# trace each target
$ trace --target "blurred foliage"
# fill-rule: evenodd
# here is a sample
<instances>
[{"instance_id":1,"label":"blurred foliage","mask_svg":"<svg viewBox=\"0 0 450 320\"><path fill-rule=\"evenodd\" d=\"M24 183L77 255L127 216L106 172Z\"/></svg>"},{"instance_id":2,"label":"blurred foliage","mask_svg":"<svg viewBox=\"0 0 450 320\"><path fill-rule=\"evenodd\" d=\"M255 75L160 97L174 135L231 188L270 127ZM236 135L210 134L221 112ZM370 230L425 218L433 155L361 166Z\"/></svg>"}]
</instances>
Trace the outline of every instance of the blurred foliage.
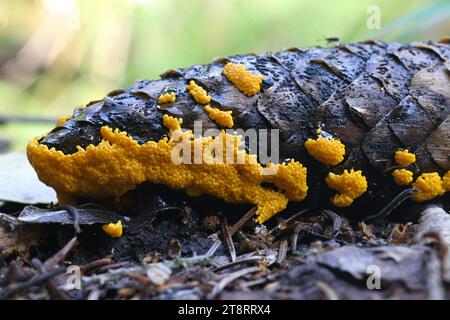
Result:
<instances>
[{"instance_id":1,"label":"blurred foliage","mask_svg":"<svg viewBox=\"0 0 450 320\"><path fill-rule=\"evenodd\" d=\"M114 88L131 85L136 79L155 78L165 69L210 62L213 57L237 53L271 51L294 46L304 46L326 45L325 37L339 37L341 41L348 42L371 38L389 41L407 42L417 40L436 40L450 33L450 1L412 0L408 1L378 0L309 1L305 0L56 0L0 0L0 116L21 115L56 118L71 112L74 106L99 98ZM24 149L27 140L52 128L52 124L26 124L10 123L0 126L1 139L12 139L14 149ZM369 16L368 9L371 5L379 6L381 15L381 30L369 30L366 23Z\"/></svg>"}]
</instances>

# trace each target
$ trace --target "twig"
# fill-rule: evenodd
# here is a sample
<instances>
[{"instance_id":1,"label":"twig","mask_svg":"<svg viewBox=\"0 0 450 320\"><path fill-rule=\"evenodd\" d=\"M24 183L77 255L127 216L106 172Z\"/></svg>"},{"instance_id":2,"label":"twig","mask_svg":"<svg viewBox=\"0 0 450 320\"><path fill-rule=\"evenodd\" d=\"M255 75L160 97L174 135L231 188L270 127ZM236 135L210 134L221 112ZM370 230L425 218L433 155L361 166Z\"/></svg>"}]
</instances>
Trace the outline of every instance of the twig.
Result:
<instances>
[{"instance_id":1,"label":"twig","mask_svg":"<svg viewBox=\"0 0 450 320\"><path fill-rule=\"evenodd\" d=\"M99 300L101 292L99 289L92 289L94 290L90 291L89 295L87 296L87 300Z\"/></svg>"},{"instance_id":2,"label":"twig","mask_svg":"<svg viewBox=\"0 0 450 320\"><path fill-rule=\"evenodd\" d=\"M121 268L126 266L130 263L126 261L122 262L119 262L111 264L108 264L103 266L99 268L98 272L101 273L105 272L112 269L112 270Z\"/></svg>"},{"instance_id":3,"label":"twig","mask_svg":"<svg viewBox=\"0 0 450 320\"><path fill-rule=\"evenodd\" d=\"M61 205L56 207L52 210L64 210L71 214L73 219L73 225L75 229L76 233L81 233L80 225L79 222L80 218L80 214L77 208L73 206L67 205Z\"/></svg>"},{"instance_id":4,"label":"twig","mask_svg":"<svg viewBox=\"0 0 450 320\"><path fill-rule=\"evenodd\" d=\"M208 251L205 255L207 256L211 256L214 255L214 254L220 246L222 242L220 240L216 240Z\"/></svg>"},{"instance_id":5,"label":"twig","mask_svg":"<svg viewBox=\"0 0 450 320\"><path fill-rule=\"evenodd\" d=\"M256 208L257 207L254 207L251 209L240 218L229 230L230 237L231 236L233 236L249 219L255 214Z\"/></svg>"},{"instance_id":6,"label":"twig","mask_svg":"<svg viewBox=\"0 0 450 320\"><path fill-rule=\"evenodd\" d=\"M254 207L251 209L243 216L230 228L229 227L228 233L231 237L251 218L254 214L256 210L256 207ZM222 242L220 240L216 240L206 254L208 256L212 256L217 250L220 246Z\"/></svg>"},{"instance_id":7,"label":"twig","mask_svg":"<svg viewBox=\"0 0 450 320\"><path fill-rule=\"evenodd\" d=\"M277 224L277 226L276 226L270 230L269 231L268 233L270 234L281 228L281 226L286 224L292 221L296 218L309 210L310 209L304 209L294 214L287 219Z\"/></svg>"},{"instance_id":8,"label":"twig","mask_svg":"<svg viewBox=\"0 0 450 320\"><path fill-rule=\"evenodd\" d=\"M291 236L291 250L292 254L296 254L297 250L298 236L299 233L295 233L295 231Z\"/></svg>"},{"instance_id":9,"label":"twig","mask_svg":"<svg viewBox=\"0 0 450 320\"><path fill-rule=\"evenodd\" d=\"M2 293L0 293L0 300L4 300L9 298L32 286L37 285L59 274L64 273L66 269L63 267L59 267L54 269L53 269L44 274L38 274L33 277L29 280L18 284L12 288L8 290L6 290Z\"/></svg>"},{"instance_id":10,"label":"twig","mask_svg":"<svg viewBox=\"0 0 450 320\"><path fill-rule=\"evenodd\" d=\"M224 217L221 222L222 234L227 245L230 255L231 260L232 262L236 261L236 251L232 237L230 234L228 226L227 218L225 217Z\"/></svg>"},{"instance_id":11,"label":"twig","mask_svg":"<svg viewBox=\"0 0 450 320\"><path fill-rule=\"evenodd\" d=\"M251 281L246 282L243 286L242 286L244 290L248 290L250 288L255 286L264 284L272 280L267 277L261 277L261 278Z\"/></svg>"},{"instance_id":12,"label":"twig","mask_svg":"<svg viewBox=\"0 0 450 320\"><path fill-rule=\"evenodd\" d=\"M167 207L166 207L154 210L154 211L151 212L154 213L160 213L162 212L175 210L178 211L184 211L185 209L181 207L171 206Z\"/></svg>"},{"instance_id":13,"label":"twig","mask_svg":"<svg viewBox=\"0 0 450 320\"><path fill-rule=\"evenodd\" d=\"M328 241L333 240L342 245L348 245L347 241L335 238L331 238L313 231L311 227L305 224L299 223L301 224L296 225L292 232L294 234L298 234L302 231L306 236L306 234L314 237L322 241ZM297 239L291 239L296 241L295 245L295 249L296 249L297 241L298 237L297 235Z\"/></svg>"},{"instance_id":14,"label":"twig","mask_svg":"<svg viewBox=\"0 0 450 320\"><path fill-rule=\"evenodd\" d=\"M319 280L320 281L316 281L316 285L325 295L329 300L339 300L339 298L335 290L328 284L323 281Z\"/></svg>"},{"instance_id":15,"label":"twig","mask_svg":"<svg viewBox=\"0 0 450 320\"><path fill-rule=\"evenodd\" d=\"M227 285L239 278L245 275L256 272L261 270L260 267L248 267L250 268L245 268L238 271L232 273L226 277L221 280L220 282L215 285L211 291L207 296L207 299L212 299L221 293Z\"/></svg>"},{"instance_id":16,"label":"twig","mask_svg":"<svg viewBox=\"0 0 450 320\"><path fill-rule=\"evenodd\" d=\"M257 263L264 259L264 257L260 256L253 256L251 257L239 260L234 261L230 263L220 266L213 270L214 272L218 272L241 264L250 263Z\"/></svg>"},{"instance_id":17,"label":"twig","mask_svg":"<svg viewBox=\"0 0 450 320\"><path fill-rule=\"evenodd\" d=\"M87 285L95 283L102 283L107 280L108 281L112 281L116 280L121 279L126 276L130 273L146 274L149 268L155 267L155 264L164 264L165 267L169 268L174 271L177 271L189 267L199 265L209 265L211 262L211 257L206 255L199 255L186 258L179 258L153 264L147 264L131 267L127 267L114 270L115 269L110 269L106 270L106 273L100 274L94 274L87 276L83 277L83 283Z\"/></svg>"},{"instance_id":18,"label":"twig","mask_svg":"<svg viewBox=\"0 0 450 320\"><path fill-rule=\"evenodd\" d=\"M288 241L285 239L284 239L280 241L278 254L277 256L277 260L276 262L281 265L284 261L286 257L287 253L288 245Z\"/></svg>"},{"instance_id":19,"label":"twig","mask_svg":"<svg viewBox=\"0 0 450 320\"><path fill-rule=\"evenodd\" d=\"M342 218L338 214L331 210L323 210L324 214L332 221L332 229L333 235L334 235L341 230L342 224Z\"/></svg>"},{"instance_id":20,"label":"twig","mask_svg":"<svg viewBox=\"0 0 450 320\"><path fill-rule=\"evenodd\" d=\"M88 273L94 269L108 265L112 263L114 261L110 258L102 258L104 259L99 259L84 265L80 267L80 269L83 274L87 274Z\"/></svg>"},{"instance_id":21,"label":"twig","mask_svg":"<svg viewBox=\"0 0 450 320\"><path fill-rule=\"evenodd\" d=\"M150 284L151 283L150 279L146 276L134 272L130 272L125 275L127 276L131 279L135 280L146 286Z\"/></svg>"},{"instance_id":22,"label":"twig","mask_svg":"<svg viewBox=\"0 0 450 320\"><path fill-rule=\"evenodd\" d=\"M47 278L46 285L47 289L52 296L56 299L61 300L72 300L70 296L69 296L64 292L59 289L53 278L49 278L48 280ZM42 262L38 259L34 257L31 261L31 262L34 268L41 274L45 274L47 271L44 266Z\"/></svg>"},{"instance_id":23,"label":"twig","mask_svg":"<svg viewBox=\"0 0 450 320\"><path fill-rule=\"evenodd\" d=\"M387 205L378 213L374 215L370 216L365 219L364 218L364 222L370 223L371 222L375 222L381 220L385 218L396 208L403 202L410 197L418 192L418 190L414 188L408 188L410 189L406 189L401 192Z\"/></svg>"},{"instance_id":24,"label":"twig","mask_svg":"<svg viewBox=\"0 0 450 320\"><path fill-rule=\"evenodd\" d=\"M75 237L74 237L58 252L50 258L44 263L44 268L48 270L49 270L53 268L58 265L61 261L63 261L69 252L76 246L77 242L77 238Z\"/></svg>"}]
</instances>

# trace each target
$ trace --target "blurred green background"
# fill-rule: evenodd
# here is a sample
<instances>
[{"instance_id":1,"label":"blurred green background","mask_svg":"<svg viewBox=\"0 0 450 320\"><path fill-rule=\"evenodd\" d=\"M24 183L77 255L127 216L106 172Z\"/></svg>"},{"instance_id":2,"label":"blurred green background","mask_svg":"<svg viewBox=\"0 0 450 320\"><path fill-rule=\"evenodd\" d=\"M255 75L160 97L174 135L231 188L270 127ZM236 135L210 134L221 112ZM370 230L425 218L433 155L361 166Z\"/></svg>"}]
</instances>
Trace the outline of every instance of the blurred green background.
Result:
<instances>
[{"instance_id":1,"label":"blurred green background","mask_svg":"<svg viewBox=\"0 0 450 320\"><path fill-rule=\"evenodd\" d=\"M131 85L136 79L156 78L165 69L210 62L213 57L239 53L271 51L294 46L326 45L325 37L337 37L346 42L372 38L405 43L416 40L437 40L450 34L450 1L410 0L347 0L341 1L269 0L36 0L0 0L0 118L4 123L0 125L0 138L11 142L11 149L23 150L28 140L53 128L52 122L23 121L20 117L42 118L51 120L72 112L74 106L102 97L114 88ZM381 28L377 29L368 28L367 21L379 7Z\"/></svg>"}]
</instances>

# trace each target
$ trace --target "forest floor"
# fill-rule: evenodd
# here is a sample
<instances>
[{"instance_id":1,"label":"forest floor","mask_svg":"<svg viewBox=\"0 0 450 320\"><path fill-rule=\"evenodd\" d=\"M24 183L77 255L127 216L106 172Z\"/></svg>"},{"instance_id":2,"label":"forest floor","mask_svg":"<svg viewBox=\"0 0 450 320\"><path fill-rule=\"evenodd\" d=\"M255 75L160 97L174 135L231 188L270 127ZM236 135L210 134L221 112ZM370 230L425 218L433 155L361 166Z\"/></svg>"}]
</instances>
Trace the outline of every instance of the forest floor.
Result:
<instances>
[{"instance_id":1,"label":"forest floor","mask_svg":"<svg viewBox=\"0 0 450 320\"><path fill-rule=\"evenodd\" d=\"M254 207L242 214L225 215L221 213L201 214L187 204L170 205L159 199L156 209L152 199L152 206L139 207L140 213L129 217L123 216L97 205L84 205L76 207L54 207L4 204L0 209L0 281L0 299L265 299L448 299L450 295L450 216L438 206L429 206L417 223L389 223L383 220L367 224L363 222L351 223L345 218L330 210L311 212L306 209L290 215L272 218L266 226L254 223ZM124 223L124 234L119 238L112 238L104 233L101 226L119 220ZM76 232L76 219L82 232Z\"/></svg>"}]
</instances>

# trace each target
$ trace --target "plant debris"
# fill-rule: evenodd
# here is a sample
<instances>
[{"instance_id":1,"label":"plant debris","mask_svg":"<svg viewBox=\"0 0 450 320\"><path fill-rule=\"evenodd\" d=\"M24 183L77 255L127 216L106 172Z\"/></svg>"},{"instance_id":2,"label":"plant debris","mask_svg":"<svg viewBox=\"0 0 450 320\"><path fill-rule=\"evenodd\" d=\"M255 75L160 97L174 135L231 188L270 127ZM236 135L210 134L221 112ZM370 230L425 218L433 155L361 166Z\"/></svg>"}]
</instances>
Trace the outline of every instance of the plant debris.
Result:
<instances>
[{"instance_id":1,"label":"plant debris","mask_svg":"<svg viewBox=\"0 0 450 320\"><path fill-rule=\"evenodd\" d=\"M157 204L127 218L101 206L83 205L76 207L83 232L74 236L72 215L67 210L26 206L18 212L0 214L0 245L3 249L0 261L0 298L8 299L237 299L444 299L449 297L448 231L450 220L448 213L436 206L427 207L418 223L355 223L333 211L300 211L265 226L258 225L252 220L254 209L226 217L220 212L199 212L195 203L173 203L159 199ZM119 219L126 221L123 236L115 240L102 233L101 226ZM14 237L14 241L6 241L7 237Z\"/></svg>"},{"instance_id":2,"label":"plant debris","mask_svg":"<svg viewBox=\"0 0 450 320\"><path fill-rule=\"evenodd\" d=\"M18 203L33 204L57 202L56 194L53 189L43 184L38 178L27 158L26 154L17 152L10 152L5 154L0 154L0 200Z\"/></svg>"}]
</instances>

